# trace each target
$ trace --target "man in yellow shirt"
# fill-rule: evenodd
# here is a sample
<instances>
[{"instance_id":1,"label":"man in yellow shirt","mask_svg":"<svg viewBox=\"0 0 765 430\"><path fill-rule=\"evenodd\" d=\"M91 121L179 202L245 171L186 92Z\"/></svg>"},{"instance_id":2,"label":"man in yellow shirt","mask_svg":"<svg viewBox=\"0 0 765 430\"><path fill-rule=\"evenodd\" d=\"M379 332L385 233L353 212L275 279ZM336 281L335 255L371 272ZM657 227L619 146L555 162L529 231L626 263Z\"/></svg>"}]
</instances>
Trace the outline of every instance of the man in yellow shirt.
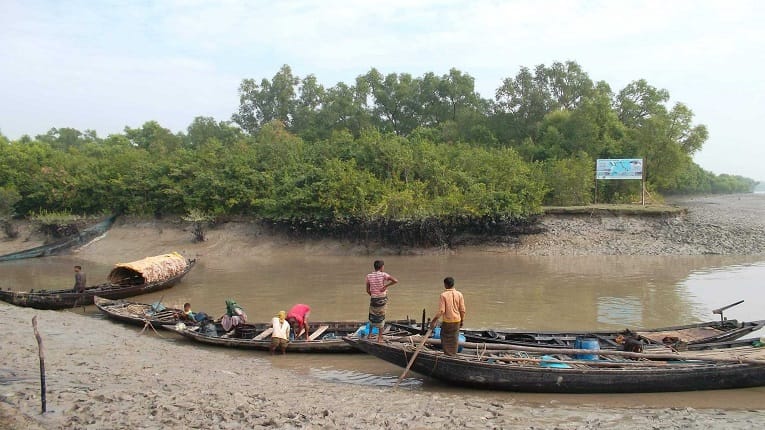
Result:
<instances>
[{"instance_id":1,"label":"man in yellow shirt","mask_svg":"<svg viewBox=\"0 0 765 430\"><path fill-rule=\"evenodd\" d=\"M441 293L439 301L439 310L433 318L431 322L431 328L435 328L437 322L439 318L443 317L441 328L441 343L444 353L451 356L456 355L458 349L459 329L462 327L466 311L463 294L454 288L455 283L453 277L446 277L443 282L445 291Z\"/></svg>"}]
</instances>

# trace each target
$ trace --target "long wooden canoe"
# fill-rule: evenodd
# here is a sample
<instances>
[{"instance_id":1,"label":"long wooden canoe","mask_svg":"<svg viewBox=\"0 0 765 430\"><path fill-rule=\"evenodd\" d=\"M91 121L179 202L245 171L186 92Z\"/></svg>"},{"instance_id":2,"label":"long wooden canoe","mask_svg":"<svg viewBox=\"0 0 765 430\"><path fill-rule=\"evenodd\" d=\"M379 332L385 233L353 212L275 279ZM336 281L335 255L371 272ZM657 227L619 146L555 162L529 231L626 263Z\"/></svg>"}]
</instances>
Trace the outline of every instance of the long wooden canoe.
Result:
<instances>
[{"instance_id":1,"label":"long wooden canoe","mask_svg":"<svg viewBox=\"0 0 765 430\"><path fill-rule=\"evenodd\" d=\"M164 307L157 303L153 304L149 304L122 300L113 300L95 296L94 301L95 306L105 315L109 318L113 320L139 326L143 326L148 322L157 328L165 326L170 326L182 322L189 325L193 324L180 318L183 311L182 309Z\"/></svg>"},{"instance_id":2,"label":"long wooden canoe","mask_svg":"<svg viewBox=\"0 0 765 430\"><path fill-rule=\"evenodd\" d=\"M119 279L115 276L110 275L111 281L86 288L81 294L70 289L32 291L28 292L6 291L0 290L0 300L19 306L30 307L40 309L63 309L94 304L94 296L111 299L120 299L170 288L175 285L194 267L196 260L192 259L186 259L182 270L166 278L149 278L139 275ZM121 276L130 270L119 264L111 273L117 273Z\"/></svg>"},{"instance_id":3,"label":"long wooden canoe","mask_svg":"<svg viewBox=\"0 0 765 430\"><path fill-rule=\"evenodd\" d=\"M269 350L271 342L270 334L273 324L269 323L242 324L229 332L225 331L220 323L214 323L204 327L189 327L181 324L173 328L177 333L196 342L211 345L235 348L262 350ZM365 325L367 321L310 321L309 333L309 341L302 338L290 341L287 346L287 352L334 353L340 353L357 352L352 346L343 341L342 337L355 333L361 327ZM398 320L394 322L404 325L414 323L414 320ZM317 332L319 337L311 339Z\"/></svg>"},{"instance_id":4,"label":"long wooden canoe","mask_svg":"<svg viewBox=\"0 0 765 430\"><path fill-rule=\"evenodd\" d=\"M452 356L427 346L422 348L411 366L412 371L450 384L477 388L523 392L570 393L616 393L661 392L723 389L765 386L765 348L754 346L753 341L736 341L734 346L679 354L670 352L641 354L618 351L596 351L598 360L585 360L574 358L594 351L580 349L536 348L513 345L468 343L462 353ZM349 345L388 362L405 368L415 352L417 340L398 337L388 337L381 343L350 336L343 338Z\"/></svg>"}]
</instances>

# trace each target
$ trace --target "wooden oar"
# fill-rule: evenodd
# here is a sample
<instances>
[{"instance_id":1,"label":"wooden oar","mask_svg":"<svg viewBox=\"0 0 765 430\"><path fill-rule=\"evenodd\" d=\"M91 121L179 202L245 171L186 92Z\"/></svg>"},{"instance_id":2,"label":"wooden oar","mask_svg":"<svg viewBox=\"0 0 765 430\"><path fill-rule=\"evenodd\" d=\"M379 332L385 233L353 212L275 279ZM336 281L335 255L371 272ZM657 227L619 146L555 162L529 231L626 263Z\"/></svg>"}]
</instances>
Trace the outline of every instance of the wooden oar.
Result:
<instances>
[{"instance_id":1,"label":"wooden oar","mask_svg":"<svg viewBox=\"0 0 765 430\"><path fill-rule=\"evenodd\" d=\"M397 387L407 374L413 363L426 342L430 336L432 332L433 328L429 327L424 336L422 340L417 347L407 365L404 371L397 381L394 387Z\"/></svg>"}]
</instances>

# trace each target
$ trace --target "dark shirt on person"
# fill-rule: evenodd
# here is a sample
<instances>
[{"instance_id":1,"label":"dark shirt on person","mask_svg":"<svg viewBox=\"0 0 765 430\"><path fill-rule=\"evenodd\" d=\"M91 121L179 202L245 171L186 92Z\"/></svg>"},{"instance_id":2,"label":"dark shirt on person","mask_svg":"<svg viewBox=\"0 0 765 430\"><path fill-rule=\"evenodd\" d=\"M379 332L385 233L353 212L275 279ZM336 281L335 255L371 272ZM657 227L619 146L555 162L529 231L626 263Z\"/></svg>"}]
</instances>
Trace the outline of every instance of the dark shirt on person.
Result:
<instances>
[{"instance_id":1,"label":"dark shirt on person","mask_svg":"<svg viewBox=\"0 0 765 430\"><path fill-rule=\"evenodd\" d=\"M75 273L75 280L74 291L77 292L83 292L86 288L86 278L85 273L84 273L80 271Z\"/></svg>"}]
</instances>

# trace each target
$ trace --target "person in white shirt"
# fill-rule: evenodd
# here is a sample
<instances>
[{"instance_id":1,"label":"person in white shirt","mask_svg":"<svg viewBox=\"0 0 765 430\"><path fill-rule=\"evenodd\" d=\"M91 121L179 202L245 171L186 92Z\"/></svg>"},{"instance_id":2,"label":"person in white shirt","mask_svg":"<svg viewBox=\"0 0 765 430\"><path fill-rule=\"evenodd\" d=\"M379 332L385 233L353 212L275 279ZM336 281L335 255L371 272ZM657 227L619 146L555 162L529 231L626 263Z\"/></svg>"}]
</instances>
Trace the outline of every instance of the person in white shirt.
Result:
<instances>
[{"instance_id":1,"label":"person in white shirt","mask_svg":"<svg viewBox=\"0 0 765 430\"><path fill-rule=\"evenodd\" d=\"M273 329L270 348L271 354L275 354L276 347L280 348L282 354L286 354L286 348L289 341L290 325L286 320L286 311L280 311L277 316L272 319Z\"/></svg>"}]
</instances>

